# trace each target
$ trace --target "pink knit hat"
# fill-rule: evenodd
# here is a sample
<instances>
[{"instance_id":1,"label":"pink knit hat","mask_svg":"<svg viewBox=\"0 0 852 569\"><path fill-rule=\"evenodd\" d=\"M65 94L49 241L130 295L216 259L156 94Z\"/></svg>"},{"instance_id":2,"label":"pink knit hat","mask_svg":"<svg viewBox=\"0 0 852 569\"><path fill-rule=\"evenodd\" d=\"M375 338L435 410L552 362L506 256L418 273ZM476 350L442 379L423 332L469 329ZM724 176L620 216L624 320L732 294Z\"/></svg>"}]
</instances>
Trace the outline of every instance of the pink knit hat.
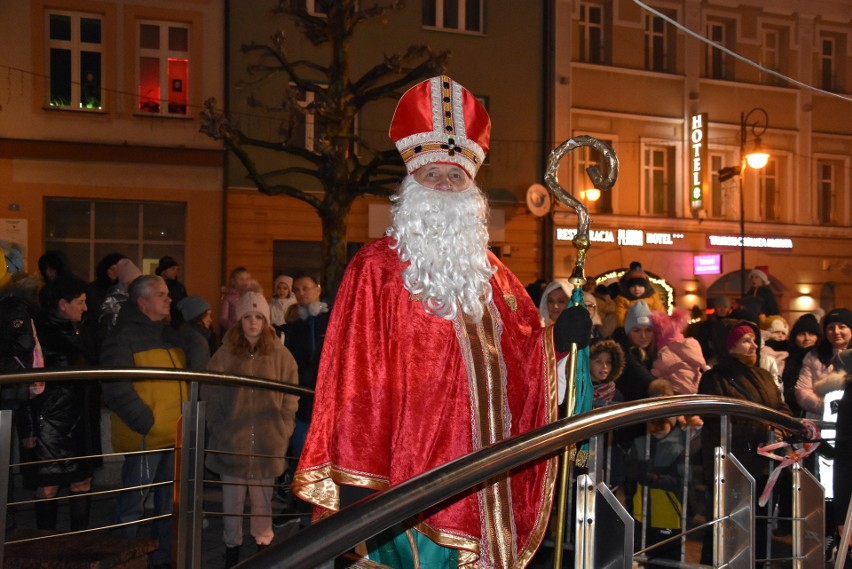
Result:
<instances>
[{"instance_id":1,"label":"pink knit hat","mask_svg":"<svg viewBox=\"0 0 852 569\"><path fill-rule=\"evenodd\" d=\"M726 347L729 349L733 348L741 338L747 334L755 334L755 330L747 324L739 324L728 333L726 340Z\"/></svg>"},{"instance_id":2,"label":"pink knit hat","mask_svg":"<svg viewBox=\"0 0 852 569\"><path fill-rule=\"evenodd\" d=\"M116 263L116 271L118 282L122 284L129 284L138 277L142 275L141 271L129 258L123 258Z\"/></svg>"}]
</instances>

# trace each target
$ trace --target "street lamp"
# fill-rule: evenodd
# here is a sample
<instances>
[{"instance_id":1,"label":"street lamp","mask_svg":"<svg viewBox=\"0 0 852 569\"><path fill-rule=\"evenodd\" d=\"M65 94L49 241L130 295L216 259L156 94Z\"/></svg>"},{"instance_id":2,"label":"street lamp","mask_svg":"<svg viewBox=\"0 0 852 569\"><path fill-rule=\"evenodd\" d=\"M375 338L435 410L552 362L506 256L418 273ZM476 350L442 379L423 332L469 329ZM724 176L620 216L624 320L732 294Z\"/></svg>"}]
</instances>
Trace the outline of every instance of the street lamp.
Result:
<instances>
[{"instance_id":1,"label":"street lamp","mask_svg":"<svg viewBox=\"0 0 852 569\"><path fill-rule=\"evenodd\" d=\"M741 113L740 134L740 168L730 167L722 168L719 172L720 183L726 181L734 176L739 174L740 230L741 293L743 297L746 292L745 234L745 222L743 173L747 166L753 169L761 169L766 166L770 155L764 151L761 142L761 137L768 128L768 114L763 108L757 107L746 113ZM751 150L747 152L747 127L751 130L754 141Z\"/></svg>"}]
</instances>

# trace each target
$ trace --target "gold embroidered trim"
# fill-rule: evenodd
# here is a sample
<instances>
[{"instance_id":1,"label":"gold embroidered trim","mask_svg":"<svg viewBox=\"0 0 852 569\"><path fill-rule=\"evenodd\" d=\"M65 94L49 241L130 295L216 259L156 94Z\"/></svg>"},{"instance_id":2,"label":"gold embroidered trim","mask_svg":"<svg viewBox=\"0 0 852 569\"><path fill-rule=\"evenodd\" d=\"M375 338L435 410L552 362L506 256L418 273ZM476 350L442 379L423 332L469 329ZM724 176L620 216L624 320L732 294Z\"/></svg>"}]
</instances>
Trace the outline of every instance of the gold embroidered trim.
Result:
<instances>
[{"instance_id":1,"label":"gold embroidered trim","mask_svg":"<svg viewBox=\"0 0 852 569\"><path fill-rule=\"evenodd\" d=\"M512 312L516 312L518 307L516 298L513 294L509 294L504 292L503 296L504 300Z\"/></svg>"},{"instance_id":2,"label":"gold embroidered trim","mask_svg":"<svg viewBox=\"0 0 852 569\"><path fill-rule=\"evenodd\" d=\"M544 474L544 481L535 520L525 547L518 554L518 567L525 567L530 563L546 534L558 472L558 459L555 457L547 461ZM543 351L545 376L545 405L546 424L557 420L558 408L558 401L556 355L553 342L553 326L545 330L543 341L544 347Z\"/></svg>"},{"instance_id":3,"label":"gold embroidered trim","mask_svg":"<svg viewBox=\"0 0 852 569\"><path fill-rule=\"evenodd\" d=\"M440 531L424 522L419 522L413 527L418 531L436 543L444 547L452 548L458 550L459 560L459 566L469 565L474 563L480 559L480 542L471 536L458 535Z\"/></svg>"},{"instance_id":4,"label":"gold embroidered trim","mask_svg":"<svg viewBox=\"0 0 852 569\"><path fill-rule=\"evenodd\" d=\"M389 487L388 481L365 473L341 469L329 464L325 464L311 469L297 472L291 485L291 492L306 501L317 505L326 510L335 511L340 510L340 485L346 485L363 487L379 491Z\"/></svg>"},{"instance_id":5,"label":"gold embroidered trim","mask_svg":"<svg viewBox=\"0 0 852 569\"><path fill-rule=\"evenodd\" d=\"M499 340L491 304L486 305L481 322L474 324L463 316L473 365L473 376L468 379L472 398L476 403L475 411L479 418L479 432L473 434L476 440L473 448L480 448L506 439L509 434L505 385L505 377L500 364ZM496 567L513 567L515 563L515 531L510 488L507 476L503 475L487 482L479 494L483 528L483 546L488 547L490 560Z\"/></svg>"}]
</instances>

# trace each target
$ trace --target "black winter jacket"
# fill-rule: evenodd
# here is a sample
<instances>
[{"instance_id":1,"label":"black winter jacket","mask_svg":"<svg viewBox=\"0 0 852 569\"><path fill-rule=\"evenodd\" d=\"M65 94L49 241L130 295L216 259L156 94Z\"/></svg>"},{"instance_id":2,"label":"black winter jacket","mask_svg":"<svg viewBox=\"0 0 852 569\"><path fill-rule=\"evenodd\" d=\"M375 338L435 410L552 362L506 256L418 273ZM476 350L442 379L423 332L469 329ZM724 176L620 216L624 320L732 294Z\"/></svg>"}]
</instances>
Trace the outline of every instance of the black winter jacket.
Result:
<instances>
[{"instance_id":1,"label":"black winter jacket","mask_svg":"<svg viewBox=\"0 0 852 569\"><path fill-rule=\"evenodd\" d=\"M62 484L87 478L100 463L100 459L76 460L54 460L101 454L100 423L100 389L97 381L70 381L66 382L47 382L42 393L28 400L17 415L19 438L35 437L35 447L21 451L31 461L53 461L25 468L25 478L35 477L31 482L38 486ZM89 367L95 363L95 351L88 330L83 326L45 311L37 320L37 330L45 360L45 369Z\"/></svg>"}]
</instances>

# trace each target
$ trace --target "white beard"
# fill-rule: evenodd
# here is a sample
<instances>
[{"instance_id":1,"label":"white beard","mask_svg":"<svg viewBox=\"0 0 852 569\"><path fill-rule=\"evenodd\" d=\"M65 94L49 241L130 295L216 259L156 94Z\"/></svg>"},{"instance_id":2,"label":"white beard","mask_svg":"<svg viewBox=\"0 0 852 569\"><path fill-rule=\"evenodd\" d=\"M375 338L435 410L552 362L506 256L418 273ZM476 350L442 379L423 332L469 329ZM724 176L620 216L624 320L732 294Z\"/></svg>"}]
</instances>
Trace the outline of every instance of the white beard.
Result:
<instances>
[{"instance_id":1,"label":"white beard","mask_svg":"<svg viewBox=\"0 0 852 569\"><path fill-rule=\"evenodd\" d=\"M485 305L491 300L492 291L489 281L496 269L491 266L487 257L488 234L487 229L487 203L478 187L474 185L462 192L432 190L417 183L412 176L407 176L403 181L397 194L392 197L392 225L386 233L396 241L391 247L396 250L401 261L410 263L402 272L404 286L411 294L422 295L422 304L427 313L449 320L455 319L459 308L475 322L481 321Z\"/></svg>"}]
</instances>

